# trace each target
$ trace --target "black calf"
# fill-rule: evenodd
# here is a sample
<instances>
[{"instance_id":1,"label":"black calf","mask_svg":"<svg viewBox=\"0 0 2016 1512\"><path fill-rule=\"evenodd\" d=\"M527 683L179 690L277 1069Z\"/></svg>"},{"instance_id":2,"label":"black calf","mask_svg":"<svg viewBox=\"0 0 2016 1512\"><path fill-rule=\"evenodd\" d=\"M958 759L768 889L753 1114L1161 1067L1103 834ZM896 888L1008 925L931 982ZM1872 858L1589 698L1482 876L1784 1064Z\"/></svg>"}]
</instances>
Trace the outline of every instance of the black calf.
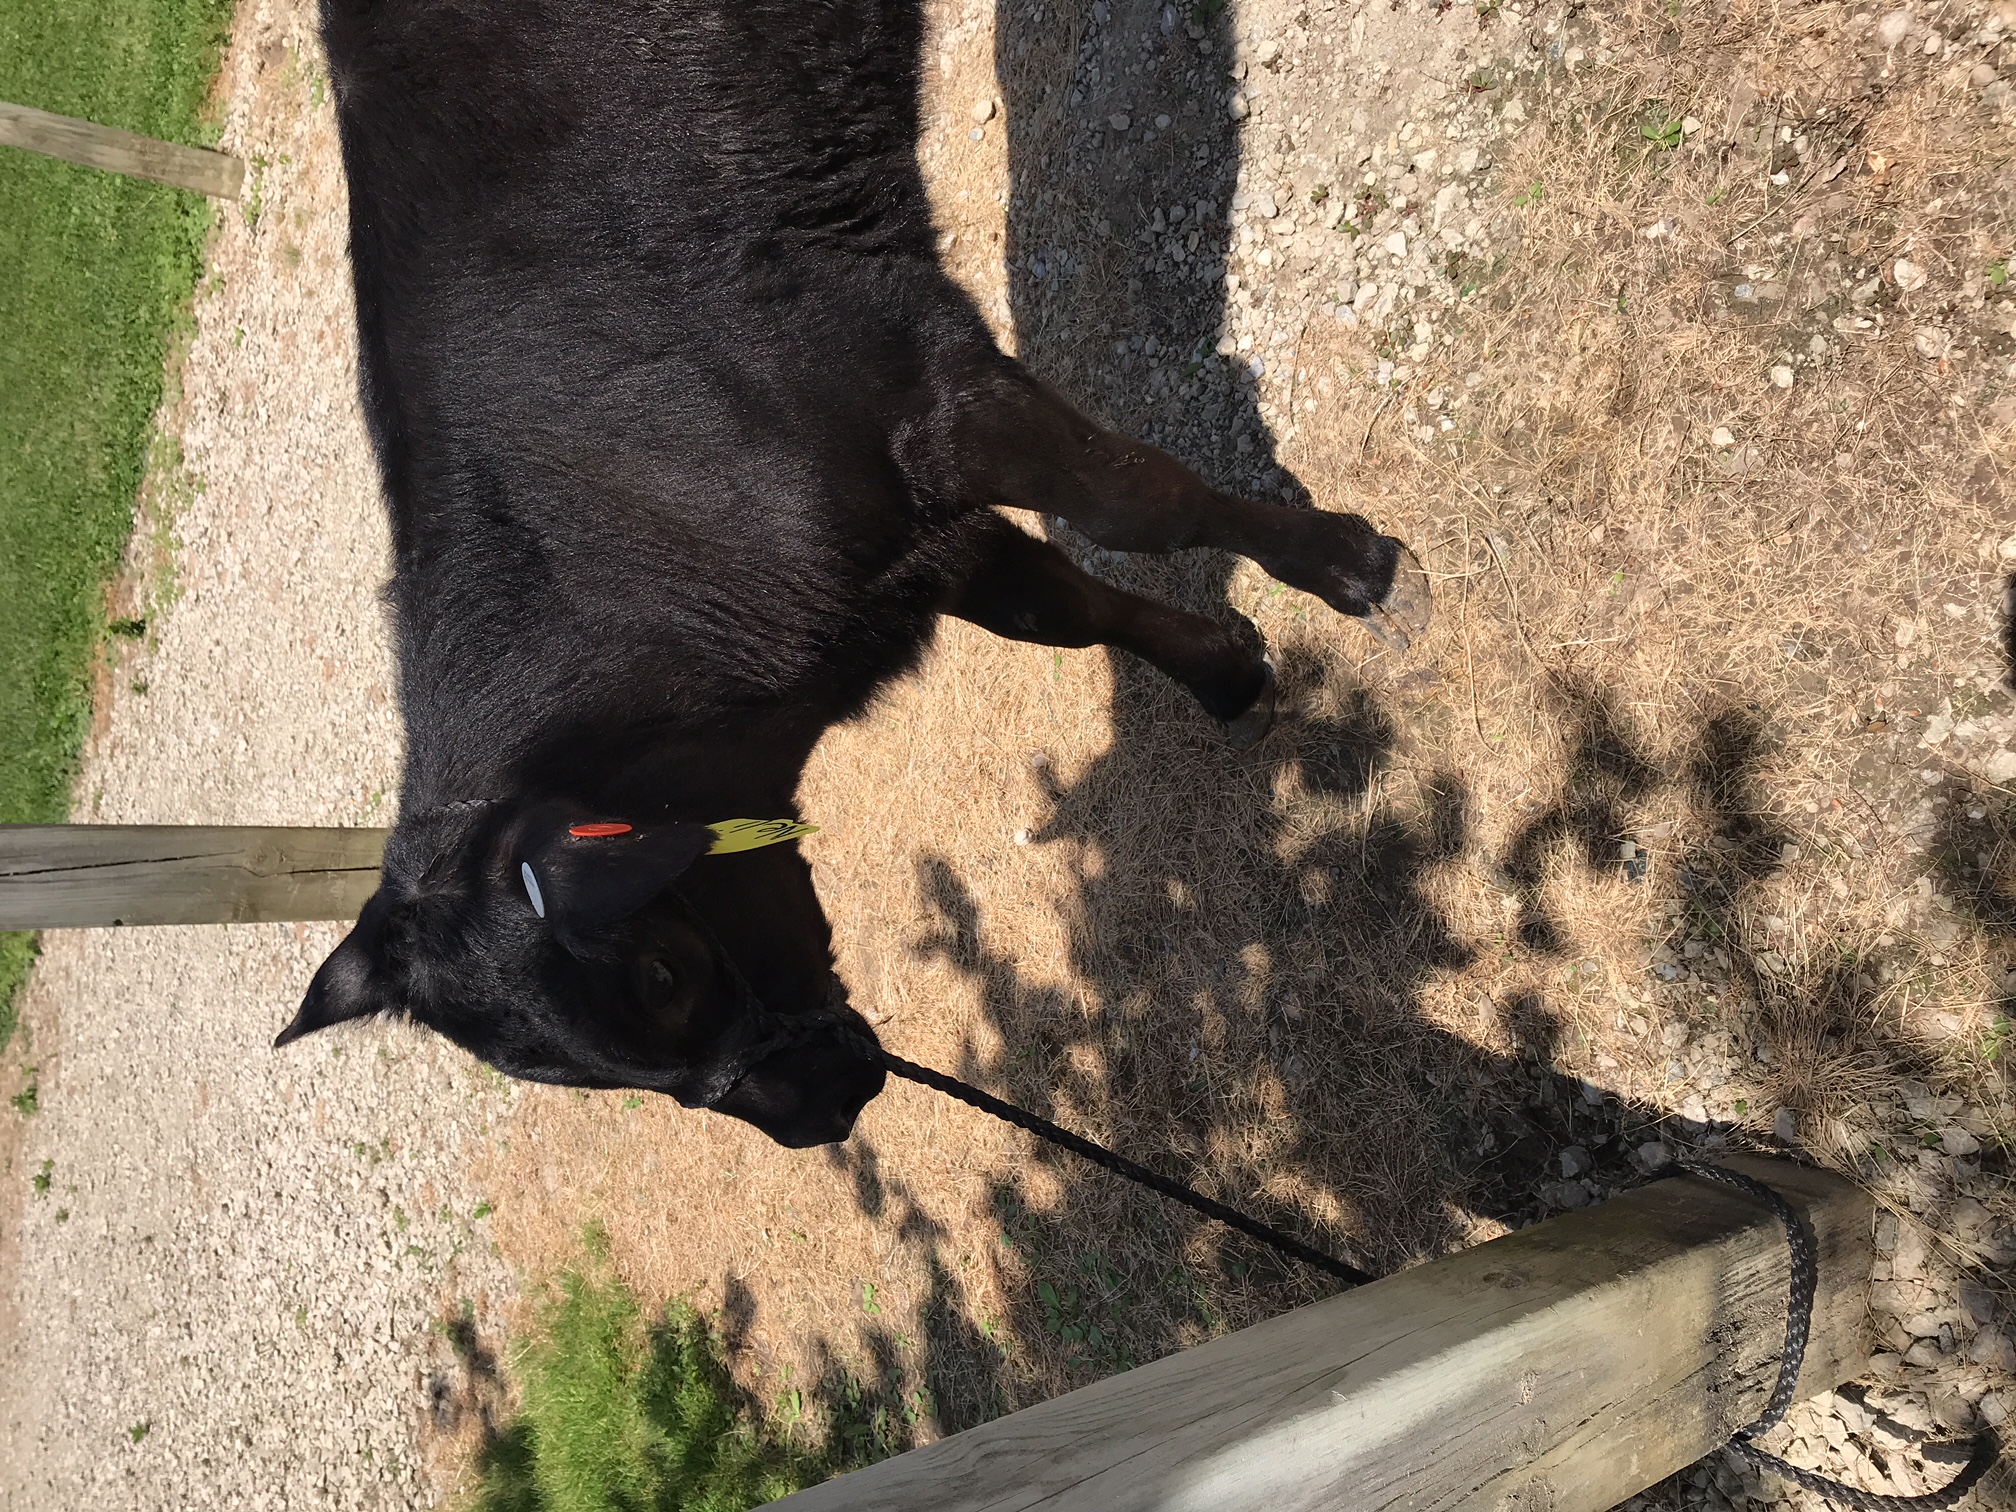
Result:
<instances>
[{"instance_id":1,"label":"black calf","mask_svg":"<svg viewBox=\"0 0 2016 1512\"><path fill-rule=\"evenodd\" d=\"M843 1138L882 1074L846 1051L835 1029L866 1033L833 973L829 929L795 844L723 849L716 821L792 817L799 773L821 733L914 663L940 612L1044 644L1122 646L1180 680L1237 740L1258 738L1271 714L1271 673L1254 638L1110 588L990 510L1008 504L1061 516L1113 550L1163 552L1203 545L1242 553L1399 645L1427 619L1425 583L1401 547L1358 519L1223 496L1159 451L1103 431L999 352L970 302L941 272L915 156L918 0L586 0L548 8L499 0L325 0L323 18L351 196L362 396L394 528L392 581L408 764L382 885L278 1042L376 1011L407 1012L513 1076L585 1086L649 1088L745 1118L788 1145Z\"/></svg>"}]
</instances>

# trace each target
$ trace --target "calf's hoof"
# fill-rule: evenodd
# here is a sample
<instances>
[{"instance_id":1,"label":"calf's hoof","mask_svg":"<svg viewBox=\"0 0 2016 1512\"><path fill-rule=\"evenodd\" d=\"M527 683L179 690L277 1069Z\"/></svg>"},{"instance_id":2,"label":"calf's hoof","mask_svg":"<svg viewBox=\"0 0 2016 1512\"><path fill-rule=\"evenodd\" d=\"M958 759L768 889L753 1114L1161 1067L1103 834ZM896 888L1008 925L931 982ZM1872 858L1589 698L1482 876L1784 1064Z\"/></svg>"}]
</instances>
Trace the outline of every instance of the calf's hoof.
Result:
<instances>
[{"instance_id":1,"label":"calf's hoof","mask_svg":"<svg viewBox=\"0 0 2016 1512\"><path fill-rule=\"evenodd\" d=\"M1265 680L1253 703L1241 714L1222 724L1228 744L1236 751L1249 750L1264 738L1275 722L1278 686L1274 661L1271 654L1263 658Z\"/></svg>"},{"instance_id":2,"label":"calf's hoof","mask_svg":"<svg viewBox=\"0 0 2016 1512\"><path fill-rule=\"evenodd\" d=\"M1403 547L1400 551L1392 583L1384 599L1357 619L1375 639L1395 652L1404 652L1429 625L1432 612L1432 596L1427 576L1414 554Z\"/></svg>"}]
</instances>

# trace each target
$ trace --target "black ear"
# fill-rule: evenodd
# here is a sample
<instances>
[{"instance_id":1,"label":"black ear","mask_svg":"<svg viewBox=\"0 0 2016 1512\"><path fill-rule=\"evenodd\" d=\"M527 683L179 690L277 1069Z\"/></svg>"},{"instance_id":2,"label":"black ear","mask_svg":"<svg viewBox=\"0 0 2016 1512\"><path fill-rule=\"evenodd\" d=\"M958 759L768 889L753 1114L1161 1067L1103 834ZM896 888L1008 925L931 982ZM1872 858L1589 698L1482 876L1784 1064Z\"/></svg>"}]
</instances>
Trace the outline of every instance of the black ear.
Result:
<instances>
[{"instance_id":1,"label":"black ear","mask_svg":"<svg viewBox=\"0 0 2016 1512\"><path fill-rule=\"evenodd\" d=\"M367 902L356 925L319 968L294 1019L275 1037L274 1048L279 1049L313 1032L371 1014L389 1006L384 997L380 965L385 916L389 908L382 890Z\"/></svg>"},{"instance_id":2,"label":"black ear","mask_svg":"<svg viewBox=\"0 0 2016 1512\"><path fill-rule=\"evenodd\" d=\"M551 922L562 936L589 930L628 917L679 876L714 843L714 832L702 825L682 823L621 829L614 823L562 825L519 864L528 905Z\"/></svg>"}]
</instances>

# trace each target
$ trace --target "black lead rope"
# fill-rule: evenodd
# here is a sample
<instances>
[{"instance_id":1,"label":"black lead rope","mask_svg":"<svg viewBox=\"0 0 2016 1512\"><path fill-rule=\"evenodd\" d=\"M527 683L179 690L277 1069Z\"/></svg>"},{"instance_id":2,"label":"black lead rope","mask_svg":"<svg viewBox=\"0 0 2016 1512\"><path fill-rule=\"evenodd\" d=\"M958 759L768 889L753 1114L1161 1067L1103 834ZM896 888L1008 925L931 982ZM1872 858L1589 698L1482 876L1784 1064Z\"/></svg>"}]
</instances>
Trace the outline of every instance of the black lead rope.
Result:
<instances>
[{"instance_id":1,"label":"black lead rope","mask_svg":"<svg viewBox=\"0 0 2016 1512\"><path fill-rule=\"evenodd\" d=\"M897 1076L931 1088L1066 1149L1103 1168L1255 1238L1282 1253L1353 1286L1377 1279L1371 1274L1299 1241L1282 1231L965 1082L895 1055L847 1024L834 1003L791 1024L779 1020L762 1001L704 919L681 898L691 922L705 936L724 975L762 1035L757 1045L763 1052L825 1032L832 1032L850 1051ZM753 1052L747 1050L713 1073L712 1084L718 1087L704 1106L720 1101L754 1062Z\"/></svg>"},{"instance_id":2,"label":"black lead rope","mask_svg":"<svg viewBox=\"0 0 2016 1512\"><path fill-rule=\"evenodd\" d=\"M1941 1512L1958 1504L1997 1461L2001 1446L1991 1431L1975 1439L1968 1463L1944 1488L1918 1496L1876 1495L1803 1469L1759 1449L1752 1441L1780 1423L1792 1403L1810 1335L1812 1309L1817 1288L1817 1254L1812 1235L1792 1205L1767 1184L1728 1168L1685 1162L1679 1166L1684 1173L1739 1190L1762 1201L1783 1225L1792 1259L1786 1328L1775 1386L1761 1416L1735 1434L1728 1446L1762 1469L1835 1502L1865 1512ZM843 1026L838 1031L844 1043L891 1074L944 1093L1267 1244L1280 1253L1354 1286L1377 1279L1372 1274L1305 1244L1278 1229L961 1080L899 1057Z\"/></svg>"},{"instance_id":3,"label":"black lead rope","mask_svg":"<svg viewBox=\"0 0 2016 1512\"><path fill-rule=\"evenodd\" d=\"M939 1091L1060 1146L1117 1175L1134 1182L1265 1243L1277 1251L1354 1286L1376 1280L1376 1276L1302 1243L1279 1229L1213 1199L1192 1188L960 1080L880 1050L875 1057L890 1073Z\"/></svg>"},{"instance_id":4,"label":"black lead rope","mask_svg":"<svg viewBox=\"0 0 2016 1512\"><path fill-rule=\"evenodd\" d=\"M1792 1258L1785 1336L1775 1388L1760 1418L1737 1432L1728 1446L1762 1469L1835 1502L1869 1512L1940 1512L1959 1503L1998 1460L2001 1446L1993 1432L1984 1432L1975 1439L1967 1465L1944 1487L1925 1494L1905 1496L1871 1493L1805 1470L1757 1447L1753 1441L1779 1424L1792 1403L1803 1358L1810 1339L1811 1315L1818 1283L1816 1245L1802 1218L1782 1195L1760 1180L1727 1168L1685 1161L1679 1166L1687 1174L1745 1192L1767 1205L1785 1229Z\"/></svg>"}]
</instances>

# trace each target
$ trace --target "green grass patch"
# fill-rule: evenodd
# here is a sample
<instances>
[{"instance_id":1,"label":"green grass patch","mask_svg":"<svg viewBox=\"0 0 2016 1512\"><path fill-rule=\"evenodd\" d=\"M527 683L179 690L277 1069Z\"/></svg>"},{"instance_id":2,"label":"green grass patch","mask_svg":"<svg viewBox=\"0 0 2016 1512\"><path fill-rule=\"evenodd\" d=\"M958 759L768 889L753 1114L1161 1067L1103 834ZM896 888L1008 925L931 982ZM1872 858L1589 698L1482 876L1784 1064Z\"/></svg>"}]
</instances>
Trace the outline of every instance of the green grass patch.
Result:
<instances>
[{"instance_id":1,"label":"green grass patch","mask_svg":"<svg viewBox=\"0 0 2016 1512\"><path fill-rule=\"evenodd\" d=\"M25 978L36 953L35 935L16 932L0 932L0 1049L4 1049L11 1039L16 1025L15 995Z\"/></svg>"},{"instance_id":2,"label":"green grass patch","mask_svg":"<svg viewBox=\"0 0 2016 1512\"><path fill-rule=\"evenodd\" d=\"M1683 123L1679 117L1669 116L1658 101L1648 104L1639 128L1639 137L1647 151L1669 152L1677 150L1684 140Z\"/></svg>"},{"instance_id":3,"label":"green grass patch","mask_svg":"<svg viewBox=\"0 0 2016 1512\"><path fill-rule=\"evenodd\" d=\"M104 588L127 540L169 341L186 316L211 210L201 197L6 148L0 152L0 503L0 822L54 822L64 817L90 710L91 666L106 628ZM0 0L0 98L196 146L215 141L204 108L231 14L231 0ZM34 954L26 936L0 936L0 1046L12 1035L14 994Z\"/></svg>"},{"instance_id":4,"label":"green grass patch","mask_svg":"<svg viewBox=\"0 0 2016 1512\"><path fill-rule=\"evenodd\" d=\"M513 1352L511 1369L521 1391L522 1413L479 1451L476 1512L739 1512L818 1482L873 1455L842 1447L850 1437L838 1432L817 1448L800 1444L768 1422L728 1375L722 1342L701 1315L682 1301L650 1320L610 1267L603 1235L591 1228L584 1264L559 1276L538 1316L533 1335Z\"/></svg>"}]
</instances>

